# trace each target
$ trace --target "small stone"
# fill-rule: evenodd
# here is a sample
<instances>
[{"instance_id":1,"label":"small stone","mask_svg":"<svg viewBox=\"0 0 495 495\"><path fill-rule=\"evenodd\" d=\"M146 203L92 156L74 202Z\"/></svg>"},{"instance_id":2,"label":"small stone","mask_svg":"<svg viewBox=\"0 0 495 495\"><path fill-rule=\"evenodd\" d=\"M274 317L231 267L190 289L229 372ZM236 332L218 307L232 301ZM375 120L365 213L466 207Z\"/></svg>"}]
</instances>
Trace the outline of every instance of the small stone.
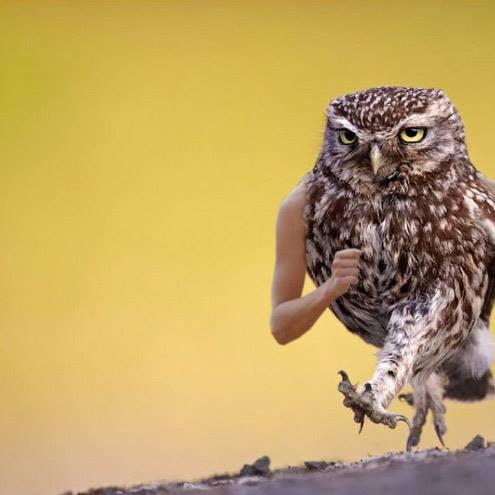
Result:
<instances>
[{"instance_id":1,"label":"small stone","mask_svg":"<svg viewBox=\"0 0 495 495\"><path fill-rule=\"evenodd\" d=\"M317 461L305 461L304 463L306 468L311 471L320 471L326 469L327 467L335 465L335 462Z\"/></svg>"},{"instance_id":2,"label":"small stone","mask_svg":"<svg viewBox=\"0 0 495 495\"><path fill-rule=\"evenodd\" d=\"M270 459L268 456L264 456L259 458L252 464L245 464L240 471L240 476L267 476L270 471Z\"/></svg>"},{"instance_id":3,"label":"small stone","mask_svg":"<svg viewBox=\"0 0 495 495\"><path fill-rule=\"evenodd\" d=\"M485 448L485 440L482 436L478 435L477 435L465 446L465 450L469 450L474 451L481 450Z\"/></svg>"},{"instance_id":4,"label":"small stone","mask_svg":"<svg viewBox=\"0 0 495 495\"><path fill-rule=\"evenodd\" d=\"M109 486L105 487L93 489L90 489L87 493L87 495L123 495L125 492L123 488L118 486Z\"/></svg>"}]
</instances>

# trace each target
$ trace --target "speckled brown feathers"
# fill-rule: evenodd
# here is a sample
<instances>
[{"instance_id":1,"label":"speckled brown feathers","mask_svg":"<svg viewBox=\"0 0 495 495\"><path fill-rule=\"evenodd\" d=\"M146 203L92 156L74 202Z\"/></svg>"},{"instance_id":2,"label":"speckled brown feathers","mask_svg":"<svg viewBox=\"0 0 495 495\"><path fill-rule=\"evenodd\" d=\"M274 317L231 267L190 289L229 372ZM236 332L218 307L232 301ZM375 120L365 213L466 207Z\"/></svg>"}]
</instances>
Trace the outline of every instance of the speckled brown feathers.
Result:
<instances>
[{"instance_id":1,"label":"speckled brown feathers","mask_svg":"<svg viewBox=\"0 0 495 495\"><path fill-rule=\"evenodd\" d=\"M488 385L485 391L492 392L490 365L492 358L488 321L495 293L495 188L473 165L468 158L461 119L447 96L439 89L382 87L342 96L330 102L323 145L315 166L305 177L307 198L305 210L307 272L316 285L322 284L331 274L331 264L336 251L347 248L362 249L359 281L329 307L347 329L381 349L377 371L370 382L380 403L385 407L405 383L410 383L425 396L434 396L430 376L438 375L444 395L462 400L462 380L484 380ZM426 128L426 138L415 144L403 143L398 134L406 127ZM358 137L353 145L344 145L338 140L341 129L349 129ZM370 164L370 150L374 146L379 148L381 166L375 175ZM458 393L452 391L454 381L458 381Z\"/></svg>"}]
</instances>

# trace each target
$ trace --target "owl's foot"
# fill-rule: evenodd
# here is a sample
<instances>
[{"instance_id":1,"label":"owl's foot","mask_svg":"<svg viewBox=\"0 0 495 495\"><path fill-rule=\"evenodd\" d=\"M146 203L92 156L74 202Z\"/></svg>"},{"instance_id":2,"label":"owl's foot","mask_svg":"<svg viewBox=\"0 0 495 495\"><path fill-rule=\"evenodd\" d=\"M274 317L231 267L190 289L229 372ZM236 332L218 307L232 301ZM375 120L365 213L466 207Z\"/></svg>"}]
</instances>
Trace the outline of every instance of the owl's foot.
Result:
<instances>
[{"instance_id":1,"label":"owl's foot","mask_svg":"<svg viewBox=\"0 0 495 495\"><path fill-rule=\"evenodd\" d=\"M416 406L416 412L413 419L413 423L408 436L406 445L406 449L409 453L413 447L417 446L419 443L428 412L428 405L426 401L422 401L422 403L415 404L414 396L411 392L406 394L400 394L397 398L406 402L411 406Z\"/></svg>"},{"instance_id":2,"label":"owl's foot","mask_svg":"<svg viewBox=\"0 0 495 495\"><path fill-rule=\"evenodd\" d=\"M365 383L363 392L358 392L349 380L347 373L343 371L338 371L342 378L337 388L345 397L343 402L344 406L351 408L354 412L354 420L361 425L359 432L363 429L365 415L373 422L384 424L391 428L395 428L398 422L403 421L411 428L410 422L405 416L397 414L390 413L378 404L375 398L370 383Z\"/></svg>"},{"instance_id":3,"label":"owl's foot","mask_svg":"<svg viewBox=\"0 0 495 495\"><path fill-rule=\"evenodd\" d=\"M406 447L408 451L419 444L422 431L429 410L432 412L434 428L441 445L445 447L443 437L446 432L445 415L446 409L440 398L433 394L428 396L423 400L415 401L412 393L398 395L399 399L405 401L410 405L416 407L416 412L413 420L413 424L411 428Z\"/></svg>"}]
</instances>

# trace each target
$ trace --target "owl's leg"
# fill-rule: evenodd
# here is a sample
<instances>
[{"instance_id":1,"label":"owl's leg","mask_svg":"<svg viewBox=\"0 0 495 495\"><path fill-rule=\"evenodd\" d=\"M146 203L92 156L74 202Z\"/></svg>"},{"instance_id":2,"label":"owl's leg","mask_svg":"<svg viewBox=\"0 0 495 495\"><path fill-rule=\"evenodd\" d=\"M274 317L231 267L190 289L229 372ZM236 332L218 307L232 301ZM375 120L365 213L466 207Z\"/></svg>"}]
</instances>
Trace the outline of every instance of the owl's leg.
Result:
<instances>
[{"instance_id":1,"label":"owl's leg","mask_svg":"<svg viewBox=\"0 0 495 495\"><path fill-rule=\"evenodd\" d=\"M352 386L345 374L341 373L343 379L339 385L339 391L345 396L344 405L353 409L355 413L355 421L362 422L365 414L375 423L382 423L394 429L398 421L404 421L410 426L409 420L404 416L388 412L386 408L412 376L413 365L418 355L418 337L428 330L428 320L425 316L429 309L429 301L425 298L423 299L404 303L396 307L390 316L385 343L379 354L379 362L372 379L359 390ZM418 425L424 420L418 417L417 421ZM424 318L417 318L418 314Z\"/></svg>"},{"instance_id":2,"label":"owl's leg","mask_svg":"<svg viewBox=\"0 0 495 495\"><path fill-rule=\"evenodd\" d=\"M394 429L398 421L405 421L410 427L410 434L407 445L408 449L418 444L422 429L429 409L432 411L436 430L440 440L445 431L444 415L445 409L442 403L442 394L440 386L435 387L428 379L438 364L435 360L442 343L440 339L432 339L432 335L439 335L442 319L436 316L449 309L448 300L443 297L445 292L437 288L437 292L397 304L392 311L387 325L385 342L379 353L379 361L372 379L359 390L354 388L344 373L338 390L345 395L344 405L353 409L355 413L355 421L362 423L365 416L369 417L373 422L385 424ZM412 427L406 417L388 412L387 408L392 400L400 391L404 385L413 380L424 387L417 387L411 399L416 405L416 413ZM451 332L456 333L455 327Z\"/></svg>"},{"instance_id":3,"label":"owl's leg","mask_svg":"<svg viewBox=\"0 0 495 495\"><path fill-rule=\"evenodd\" d=\"M445 418L446 408L443 402L444 390L443 383L440 376L434 373L429 379L427 383L428 389L430 410L432 411L434 428L440 443L444 446L443 436L446 432L447 428L446 429Z\"/></svg>"}]
</instances>

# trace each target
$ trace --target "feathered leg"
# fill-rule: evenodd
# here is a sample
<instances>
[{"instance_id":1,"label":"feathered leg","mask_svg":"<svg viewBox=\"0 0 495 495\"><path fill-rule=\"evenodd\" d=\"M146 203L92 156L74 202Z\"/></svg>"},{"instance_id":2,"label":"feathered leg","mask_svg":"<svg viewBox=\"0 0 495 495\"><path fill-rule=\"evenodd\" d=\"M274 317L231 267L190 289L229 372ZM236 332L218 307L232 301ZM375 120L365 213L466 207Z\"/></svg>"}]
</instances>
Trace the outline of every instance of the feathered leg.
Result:
<instances>
[{"instance_id":1,"label":"feathered leg","mask_svg":"<svg viewBox=\"0 0 495 495\"><path fill-rule=\"evenodd\" d=\"M437 322L434 317L435 305L432 298L424 298L403 303L395 308L390 317L387 330L387 336L383 347L379 353L379 362L373 377L359 389L352 386L346 374L341 372L342 380L338 389L345 396L344 405L353 409L355 415L354 419L362 424L366 415L375 423L382 423L394 429L398 421L404 421L411 427L408 419L401 415L389 413L386 409L392 400L413 375L413 367L416 363L425 334L436 329ZM419 432L426 417L427 408L423 405L416 419L417 428Z\"/></svg>"},{"instance_id":2,"label":"feathered leg","mask_svg":"<svg viewBox=\"0 0 495 495\"><path fill-rule=\"evenodd\" d=\"M467 339L457 351L433 373L432 372L426 381L420 382L417 376L411 381L414 388L413 394L403 394L398 397L415 406L416 411L410 435L408 439L408 449L418 445L424 420L426 414L423 397L426 393L427 399L427 408L432 412L434 428L441 444L444 445L443 438L446 432L444 398L468 401L482 400L490 396L494 389L490 367L493 361L492 346L492 338L488 328L487 322L479 319Z\"/></svg>"},{"instance_id":3,"label":"feathered leg","mask_svg":"<svg viewBox=\"0 0 495 495\"><path fill-rule=\"evenodd\" d=\"M405 416L388 412L386 409L391 401L409 379L415 356L414 347L405 329L395 326L394 331L390 333L384 347L381 351L379 363L372 379L361 387L357 389L351 384L346 373L341 371L342 380L339 385L338 390L345 396L344 405L353 409L355 421L361 423L361 428L366 415L372 422L384 424L394 429L399 421L404 421L410 426L409 420Z\"/></svg>"}]
</instances>

